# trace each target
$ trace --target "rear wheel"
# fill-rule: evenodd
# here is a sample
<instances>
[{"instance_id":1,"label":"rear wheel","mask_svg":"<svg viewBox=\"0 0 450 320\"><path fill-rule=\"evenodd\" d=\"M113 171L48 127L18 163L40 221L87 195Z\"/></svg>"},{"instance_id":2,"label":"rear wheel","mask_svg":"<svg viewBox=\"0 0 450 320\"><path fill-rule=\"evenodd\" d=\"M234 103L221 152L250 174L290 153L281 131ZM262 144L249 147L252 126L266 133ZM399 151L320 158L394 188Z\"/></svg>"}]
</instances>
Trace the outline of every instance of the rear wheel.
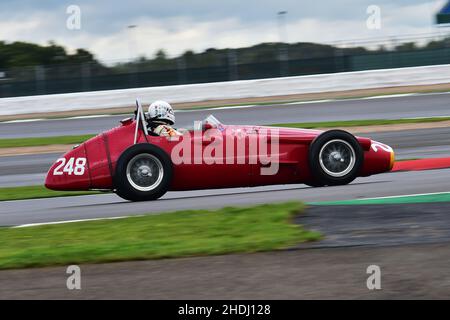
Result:
<instances>
[{"instance_id":1,"label":"rear wheel","mask_svg":"<svg viewBox=\"0 0 450 320\"><path fill-rule=\"evenodd\" d=\"M120 157L118 161L114 178L114 184L116 188L116 193L121 197L127 200L138 201L154 200L159 198L166 193L170 186L172 178L172 164L170 159L166 153L161 149L153 145L147 144L137 144L126 150Z\"/></svg>"},{"instance_id":2,"label":"rear wheel","mask_svg":"<svg viewBox=\"0 0 450 320\"><path fill-rule=\"evenodd\" d=\"M310 185L316 186L335 185L342 185L350 183L357 177L363 163L363 151L359 143L355 137L346 131L338 130L330 130L317 137L312 143L309 153L309 160L313 181Z\"/></svg>"}]
</instances>

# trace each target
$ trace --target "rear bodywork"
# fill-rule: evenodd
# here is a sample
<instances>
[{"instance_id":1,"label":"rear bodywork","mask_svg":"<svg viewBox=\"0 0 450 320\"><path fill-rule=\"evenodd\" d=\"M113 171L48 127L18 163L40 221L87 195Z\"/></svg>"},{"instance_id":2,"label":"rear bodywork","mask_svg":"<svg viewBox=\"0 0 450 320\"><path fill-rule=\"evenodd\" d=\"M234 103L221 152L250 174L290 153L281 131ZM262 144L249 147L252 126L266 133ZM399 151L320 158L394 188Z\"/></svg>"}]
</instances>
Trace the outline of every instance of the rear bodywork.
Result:
<instances>
[{"instance_id":1,"label":"rear bodywork","mask_svg":"<svg viewBox=\"0 0 450 320\"><path fill-rule=\"evenodd\" d=\"M307 182L312 178L308 163L308 155L309 147L314 140L322 131L314 130L252 126L224 126L227 130L223 131L224 149L227 142L235 140L235 135L239 134L245 141L245 159L237 159L237 155L224 155L222 163L207 164L207 158L197 159L193 149L204 151L212 141L203 140L205 131L194 137L194 131L190 132L192 138L192 151L190 163L173 164L173 178L170 190L185 190L257 186L279 184L294 184ZM47 188L55 190L92 190L97 189L114 190L113 179L117 162L122 153L128 148L134 144L136 120L122 121L120 126L103 133L75 147L60 158L54 163L48 172L45 183ZM251 162L252 153L249 146L249 140L261 130L276 130L279 139L278 160L278 172L273 175L262 175L261 170L264 164ZM368 138L356 137L364 152L364 162L358 176L367 176L384 172L391 170L394 160L393 150L388 146ZM149 143L158 146L170 156L173 150L180 141L172 141L164 137L146 135L143 130L138 130L136 143ZM69 162L72 167L64 168Z\"/></svg>"}]
</instances>

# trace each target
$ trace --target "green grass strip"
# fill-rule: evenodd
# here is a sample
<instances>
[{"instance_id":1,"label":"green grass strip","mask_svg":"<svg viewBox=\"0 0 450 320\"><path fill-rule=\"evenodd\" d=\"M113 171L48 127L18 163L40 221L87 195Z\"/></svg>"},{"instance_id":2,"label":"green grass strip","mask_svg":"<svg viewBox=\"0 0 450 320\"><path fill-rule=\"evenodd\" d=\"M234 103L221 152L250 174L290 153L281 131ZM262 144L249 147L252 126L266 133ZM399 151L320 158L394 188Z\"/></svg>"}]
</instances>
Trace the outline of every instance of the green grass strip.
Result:
<instances>
[{"instance_id":1,"label":"green grass strip","mask_svg":"<svg viewBox=\"0 0 450 320\"><path fill-rule=\"evenodd\" d=\"M445 202L450 202L450 192L446 192L442 193L435 193L429 194L411 195L399 196L380 198L371 198L361 199L347 200L337 201L315 202L311 202L307 205L331 205L329 206L338 205L364 205L387 204L399 204L422 203Z\"/></svg>"},{"instance_id":2,"label":"green grass strip","mask_svg":"<svg viewBox=\"0 0 450 320\"><path fill-rule=\"evenodd\" d=\"M322 236L318 233L304 230L301 226L289 222L293 217L304 209L301 203L283 203L241 208L228 207L216 211L202 210L184 211L111 220L102 220L37 226L21 228L0 228L0 269L107 262L224 254L229 253L266 251L287 248L300 242L317 240Z\"/></svg>"},{"instance_id":3,"label":"green grass strip","mask_svg":"<svg viewBox=\"0 0 450 320\"><path fill-rule=\"evenodd\" d=\"M304 128L308 129L317 128L323 128L346 127L364 126L387 125L403 124L424 123L431 123L436 122L449 121L450 117L433 117L429 118L422 118L400 119L395 119L391 120L387 119L360 120L339 121L319 122L293 123L271 124L271 126L281 127Z\"/></svg>"},{"instance_id":4,"label":"green grass strip","mask_svg":"<svg viewBox=\"0 0 450 320\"><path fill-rule=\"evenodd\" d=\"M22 138L0 139L0 148L24 147L35 146L40 146L60 144L77 144L89 139L96 135L75 135L73 136L65 136L43 137Z\"/></svg>"},{"instance_id":5,"label":"green grass strip","mask_svg":"<svg viewBox=\"0 0 450 320\"><path fill-rule=\"evenodd\" d=\"M100 192L88 191L55 191L47 189L44 186L38 185L36 186L10 187L0 188L0 201L32 199L41 198L61 197L68 196L74 196L81 195L96 194Z\"/></svg>"}]
</instances>

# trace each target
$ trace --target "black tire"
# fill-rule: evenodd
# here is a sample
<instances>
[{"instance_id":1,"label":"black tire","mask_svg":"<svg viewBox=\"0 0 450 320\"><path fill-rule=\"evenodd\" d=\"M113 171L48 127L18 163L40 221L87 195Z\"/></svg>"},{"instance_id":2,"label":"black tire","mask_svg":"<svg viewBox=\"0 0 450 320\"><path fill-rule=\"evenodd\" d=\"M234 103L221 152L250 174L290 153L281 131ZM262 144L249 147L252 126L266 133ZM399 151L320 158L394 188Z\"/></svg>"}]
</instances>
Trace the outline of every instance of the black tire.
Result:
<instances>
[{"instance_id":1,"label":"black tire","mask_svg":"<svg viewBox=\"0 0 450 320\"><path fill-rule=\"evenodd\" d=\"M304 183L304 184L311 187L321 187L325 186L324 184L316 181L311 180Z\"/></svg>"},{"instance_id":2,"label":"black tire","mask_svg":"<svg viewBox=\"0 0 450 320\"><path fill-rule=\"evenodd\" d=\"M170 187L173 173L172 163L170 158L165 151L154 145L145 143L134 145L124 151L118 160L113 180L116 194L124 199L132 201L143 201L156 200L165 194ZM156 181L148 186L143 183L152 182L154 172L158 173ZM138 163L146 164L137 168ZM145 171L145 175L142 175L142 167ZM154 170L150 170L150 164ZM138 179L143 179L137 183Z\"/></svg>"},{"instance_id":3,"label":"black tire","mask_svg":"<svg viewBox=\"0 0 450 320\"><path fill-rule=\"evenodd\" d=\"M363 164L364 158L364 153L361 146L356 138L351 134L342 130L331 130L323 133L314 139L309 150L309 164L313 180L308 184L314 186L324 186L343 185L348 184L354 180L358 175Z\"/></svg>"}]
</instances>

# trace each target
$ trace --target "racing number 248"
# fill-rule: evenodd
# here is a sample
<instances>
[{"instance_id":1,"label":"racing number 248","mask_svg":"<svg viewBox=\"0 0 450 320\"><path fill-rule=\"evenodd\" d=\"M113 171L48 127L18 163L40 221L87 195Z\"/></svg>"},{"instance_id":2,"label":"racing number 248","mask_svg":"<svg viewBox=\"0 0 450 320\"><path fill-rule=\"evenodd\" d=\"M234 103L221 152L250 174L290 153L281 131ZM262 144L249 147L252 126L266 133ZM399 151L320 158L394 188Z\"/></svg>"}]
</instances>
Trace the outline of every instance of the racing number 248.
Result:
<instances>
[{"instance_id":1,"label":"racing number 248","mask_svg":"<svg viewBox=\"0 0 450 320\"><path fill-rule=\"evenodd\" d=\"M85 171L86 159L87 158L72 158L74 157L67 159L67 163L65 158L59 158L55 163L59 163L56 167L53 172L53 175L63 175L65 172L69 175L83 175Z\"/></svg>"}]
</instances>

